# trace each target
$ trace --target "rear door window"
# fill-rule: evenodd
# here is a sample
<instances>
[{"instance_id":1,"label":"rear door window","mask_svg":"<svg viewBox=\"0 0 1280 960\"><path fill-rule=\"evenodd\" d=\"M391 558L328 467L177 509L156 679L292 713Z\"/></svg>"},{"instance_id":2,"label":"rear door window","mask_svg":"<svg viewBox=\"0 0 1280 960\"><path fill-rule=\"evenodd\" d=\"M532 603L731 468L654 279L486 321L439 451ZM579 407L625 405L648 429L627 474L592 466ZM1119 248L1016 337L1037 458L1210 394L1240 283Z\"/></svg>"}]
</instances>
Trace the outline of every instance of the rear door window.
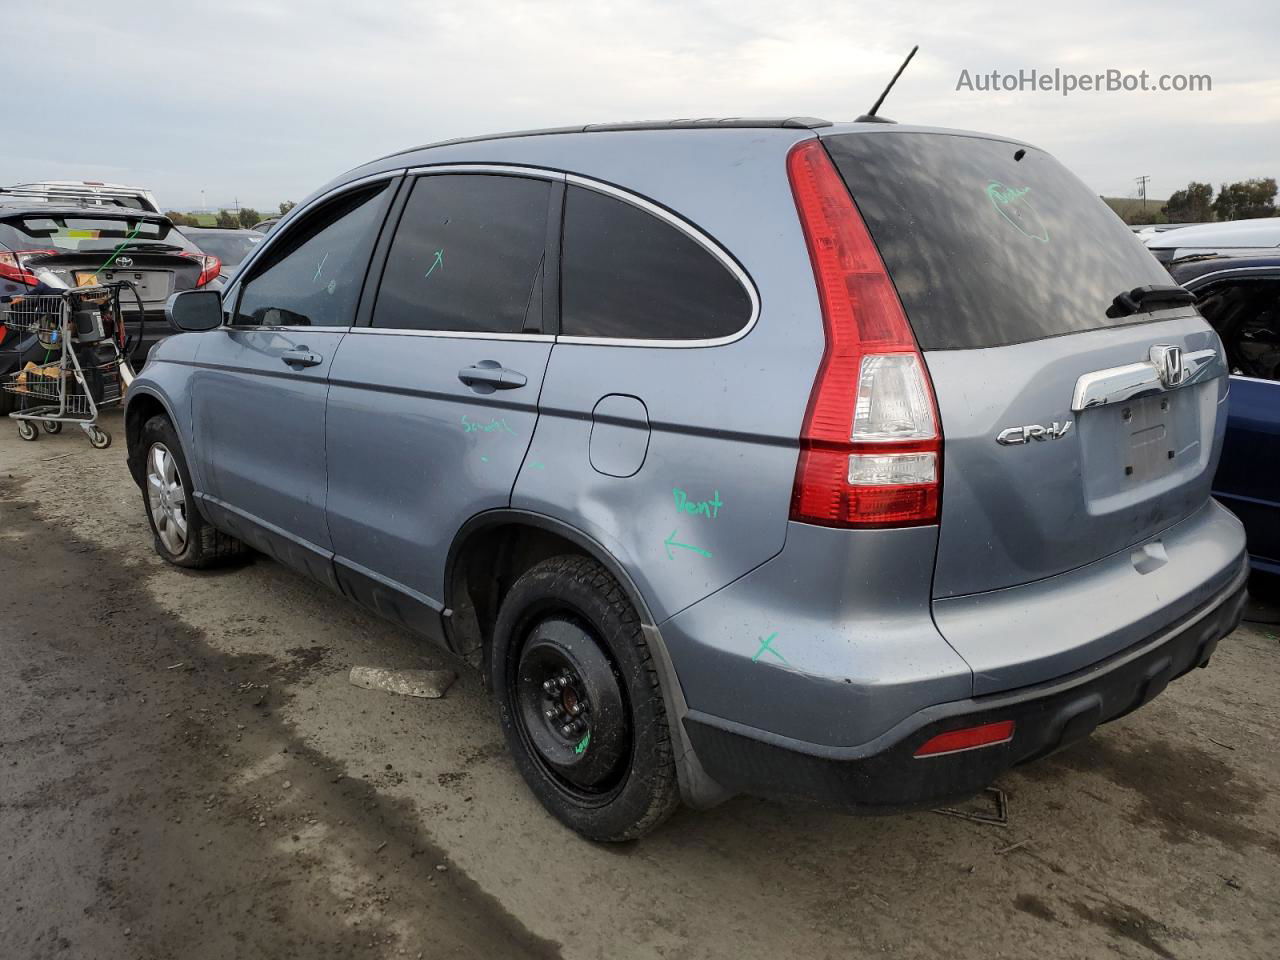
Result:
<instances>
[{"instance_id":1,"label":"rear door window","mask_svg":"<svg viewBox=\"0 0 1280 960\"><path fill-rule=\"evenodd\" d=\"M539 293L546 237L550 182L541 179L477 174L421 176L413 186L389 251L372 318L373 327L465 333L515 334L541 331L541 297Z\"/></svg>"},{"instance_id":2,"label":"rear door window","mask_svg":"<svg viewBox=\"0 0 1280 960\"><path fill-rule=\"evenodd\" d=\"M580 337L671 340L701 340L728 337L742 330L752 316L752 301L742 283L718 257L683 230L636 205L597 191L571 186L566 193L561 278L562 303L561 334Z\"/></svg>"},{"instance_id":3,"label":"rear door window","mask_svg":"<svg viewBox=\"0 0 1280 960\"><path fill-rule=\"evenodd\" d=\"M1145 313L1110 320L1105 313L1116 295L1142 285L1171 283L1166 273L1127 226L1083 183L1045 152L1006 141L967 136L890 131L823 137L823 142L849 188L894 281L920 346L925 350L999 346L1150 319Z\"/></svg>"},{"instance_id":4,"label":"rear door window","mask_svg":"<svg viewBox=\"0 0 1280 960\"><path fill-rule=\"evenodd\" d=\"M1202 295L1198 307L1223 340L1232 374L1264 380L1280 381L1280 278L1244 278L1213 283Z\"/></svg>"},{"instance_id":5,"label":"rear door window","mask_svg":"<svg viewBox=\"0 0 1280 960\"><path fill-rule=\"evenodd\" d=\"M329 203L295 224L264 254L265 262L256 262L236 306L235 324L242 326L350 326L368 265L374 239L385 214L388 183L381 183L372 187L353 191Z\"/></svg>"}]
</instances>

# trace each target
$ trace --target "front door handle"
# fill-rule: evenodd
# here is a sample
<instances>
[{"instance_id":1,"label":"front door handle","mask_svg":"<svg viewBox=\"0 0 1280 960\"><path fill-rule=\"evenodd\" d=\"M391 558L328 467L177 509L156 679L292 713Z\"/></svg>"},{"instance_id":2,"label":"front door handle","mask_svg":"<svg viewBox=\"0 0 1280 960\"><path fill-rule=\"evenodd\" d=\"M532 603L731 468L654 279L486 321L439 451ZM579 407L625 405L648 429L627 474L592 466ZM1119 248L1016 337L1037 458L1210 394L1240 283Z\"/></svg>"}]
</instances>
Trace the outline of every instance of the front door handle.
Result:
<instances>
[{"instance_id":1,"label":"front door handle","mask_svg":"<svg viewBox=\"0 0 1280 960\"><path fill-rule=\"evenodd\" d=\"M458 374L459 380L481 392L489 392L500 389L513 389L527 385L527 377L519 372L502 367L497 361L485 360L474 365L463 368Z\"/></svg>"},{"instance_id":2,"label":"front door handle","mask_svg":"<svg viewBox=\"0 0 1280 960\"><path fill-rule=\"evenodd\" d=\"M323 357L305 347L300 347L283 352L281 356L282 362L292 366L309 367L318 365L323 362Z\"/></svg>"}]
</instances>

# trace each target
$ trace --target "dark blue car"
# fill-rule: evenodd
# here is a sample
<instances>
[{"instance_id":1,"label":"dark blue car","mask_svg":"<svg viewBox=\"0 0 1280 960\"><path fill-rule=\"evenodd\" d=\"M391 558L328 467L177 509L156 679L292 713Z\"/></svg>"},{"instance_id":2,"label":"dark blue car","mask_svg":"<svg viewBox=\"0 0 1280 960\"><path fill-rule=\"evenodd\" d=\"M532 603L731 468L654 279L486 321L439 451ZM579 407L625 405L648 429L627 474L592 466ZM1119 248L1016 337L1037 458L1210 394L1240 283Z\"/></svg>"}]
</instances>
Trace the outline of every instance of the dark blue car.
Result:
<instances>
[{"instance_id":1,"label":"dark blue car","mask_svg":"<svg viewBox=\"0 0 1280 960\"><path fill-rule=\"evenodd\" d=\"M1189 259L1169 265L1174 279L1197 295L1199 309L1218 331L1225 345L1231 374L1228 426L1221 461L1214 483L1214 495L1245 523L1253 569L1264 576L1272 592L1280 580L1280 256L1228 258L1214 256Z\"/></svg>"}]
</instances>

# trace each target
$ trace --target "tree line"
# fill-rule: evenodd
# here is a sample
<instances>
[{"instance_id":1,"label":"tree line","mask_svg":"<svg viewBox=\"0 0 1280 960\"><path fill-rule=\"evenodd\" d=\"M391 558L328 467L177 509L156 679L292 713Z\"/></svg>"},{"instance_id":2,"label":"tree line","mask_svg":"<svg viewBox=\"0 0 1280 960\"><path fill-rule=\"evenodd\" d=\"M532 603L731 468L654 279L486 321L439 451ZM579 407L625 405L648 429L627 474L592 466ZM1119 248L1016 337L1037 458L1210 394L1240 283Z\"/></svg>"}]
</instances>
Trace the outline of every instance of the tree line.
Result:
<instances>
[{"instance_id":1,"label":"tree line","mask_svg":"<svg viewBox=\"0 0 1280 960\"><path fill-rule=\"evenodd\" d=\"M239 211L219 210L215 217L215 226L219 228L250 228L264 219L266 215L253 208L243 207ZM177 226L201 226L199 218L190 214L169 210L165 215ZM296 205L293 201L285 201L278 205L279 215L283 216Z\"/></svg>"},{"instance_id":2,"label":"tree line","mask_svg":"<svg viewBox=\"0 0 1280 960\"><path fill-rule=\"evenodd\" d=\"M1215 198L1212 184L1192 181L1185 188L1173 192L1160 210L1169 222L1192 223L1270 217L1276 216L1277 179L1273 178L1254 178L1222 185ZM1133 223L1154 222L1154 214L1151 220L1143 221L1139 212L1132 217Z\"/></svg>"}]
</instances>

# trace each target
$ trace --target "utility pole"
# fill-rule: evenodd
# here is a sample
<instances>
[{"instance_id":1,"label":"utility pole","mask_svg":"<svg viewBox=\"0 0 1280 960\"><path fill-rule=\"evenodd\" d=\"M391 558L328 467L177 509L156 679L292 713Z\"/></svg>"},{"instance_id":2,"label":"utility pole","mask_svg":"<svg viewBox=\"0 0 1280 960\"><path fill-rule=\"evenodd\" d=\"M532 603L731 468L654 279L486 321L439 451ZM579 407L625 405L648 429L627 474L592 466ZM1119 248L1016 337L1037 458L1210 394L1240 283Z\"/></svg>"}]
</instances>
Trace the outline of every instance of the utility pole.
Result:
<instances>
[{"instance_id":1,"label":"utility pole","mask_svg":"<svg viewBox=\"0 0 1280 960\"><path fill-rule=\"evenodd\" d=\"M1138 188L1139 195L1143 202L1143 208L1145 211L1147 198L1146 187L1147 183L1150 179L1150 175L1144 175L1135 178Z\"/></svg>"}]
</instances>

